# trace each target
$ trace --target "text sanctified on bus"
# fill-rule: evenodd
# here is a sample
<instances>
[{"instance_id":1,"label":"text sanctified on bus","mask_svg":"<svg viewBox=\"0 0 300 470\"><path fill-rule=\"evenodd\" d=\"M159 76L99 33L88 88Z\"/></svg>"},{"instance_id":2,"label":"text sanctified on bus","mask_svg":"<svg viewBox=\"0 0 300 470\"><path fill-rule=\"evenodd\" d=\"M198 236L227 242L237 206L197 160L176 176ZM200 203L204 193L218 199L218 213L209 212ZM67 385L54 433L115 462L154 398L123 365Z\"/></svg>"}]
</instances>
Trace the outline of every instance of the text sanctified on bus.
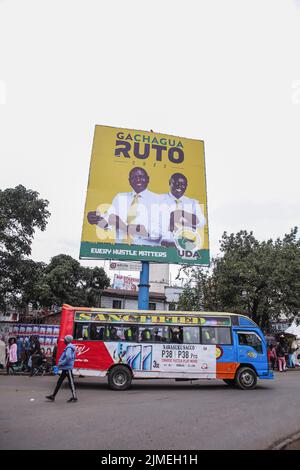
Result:
<instances>
[{"instance_id":1,"label":"text sanctified on bus","mask_svg":"<svg viewBox=\"0 0 300 470\"><path fill-rule=\"evenodd\" d=\"M246 390L255 388L258 379L273 379L273 374L269 368L266 341L260 328L250 319L243 315L228 313L202 312L181 312L118 310L72 307L63 305L58 344L58 358L64 347L63 339L67 335L72 335L74 339L73 343L76 347L76 358L74 366L74 375L108 377L108 383L112 390L125 390L129 388L133 379L146 378L165 378L179 380L220 379L228 384Z\"/></svg>"}]
</instances>

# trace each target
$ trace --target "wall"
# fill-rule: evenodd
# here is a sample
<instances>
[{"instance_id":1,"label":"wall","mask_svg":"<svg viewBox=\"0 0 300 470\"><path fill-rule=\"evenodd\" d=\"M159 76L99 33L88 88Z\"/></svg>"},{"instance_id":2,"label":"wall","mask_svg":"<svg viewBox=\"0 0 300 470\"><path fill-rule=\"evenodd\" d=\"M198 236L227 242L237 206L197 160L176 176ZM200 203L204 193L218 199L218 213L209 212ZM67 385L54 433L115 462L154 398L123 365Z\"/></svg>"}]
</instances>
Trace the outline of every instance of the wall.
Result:
<instances>
[{"instance_id":1,"label":"wall","mask_svg":"<svg viewBox=\"0 0 300 470\"><path fill-rule=\"evenodd\" d=\"M102 295L101 300L101 308L112 308L113 300L121 300L122 302L122 307L123 309L134 310L138 310L138 299L132 298L127 298L125 299L121 297L115 296L114 297ZM150 302L152 303L156 303L156 310L165 310L165 307L164 302L160 301L152 300L150 297Z\"/></svg>"}]
</instances>

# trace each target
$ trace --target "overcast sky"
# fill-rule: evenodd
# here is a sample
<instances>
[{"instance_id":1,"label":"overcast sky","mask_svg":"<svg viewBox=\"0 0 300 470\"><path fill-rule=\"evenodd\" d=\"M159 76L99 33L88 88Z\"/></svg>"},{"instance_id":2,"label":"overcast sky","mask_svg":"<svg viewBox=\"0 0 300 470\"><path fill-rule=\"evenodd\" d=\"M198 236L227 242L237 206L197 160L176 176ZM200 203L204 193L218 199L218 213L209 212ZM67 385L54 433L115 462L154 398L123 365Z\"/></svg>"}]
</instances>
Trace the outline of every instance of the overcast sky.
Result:
<instances>
[{"instance_id":1,"label":"overcast sky","mask_svg":"<svg viewBox=\"0 0 300 470\"><path fill-rule=\"evenodd\" d=\"M252 230L257 238L281 237L299 222L300 196L299 174L300 164L300 1L296 0L158 0L0 0L0 151L2 166L0 185L2 189L20 184L39 192L41 197L49 200L51 216L46 232L37 232L33 246L33 259L46 261L60 253L66 253L78 259L82 224L93 135L95 124L141 129L205 140L209 227L211 254L216 256L223 231L236 232L241 229ZM82 262L93 267L99 262Z\"/></svg>"}]
</instances>

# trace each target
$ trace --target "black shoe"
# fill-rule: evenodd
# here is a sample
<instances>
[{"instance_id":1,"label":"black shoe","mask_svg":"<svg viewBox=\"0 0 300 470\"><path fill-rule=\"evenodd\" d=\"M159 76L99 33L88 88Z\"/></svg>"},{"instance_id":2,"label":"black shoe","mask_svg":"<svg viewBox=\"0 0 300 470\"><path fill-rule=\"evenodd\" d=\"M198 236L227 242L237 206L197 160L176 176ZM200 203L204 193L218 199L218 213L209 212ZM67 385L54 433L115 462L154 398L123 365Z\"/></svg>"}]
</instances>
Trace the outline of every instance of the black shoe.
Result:
<instances>
[{"instance_id":1,"label":"black shoe","mask_svg":"<svg viewBox=\"0 0 300 470\"><path fill-rule=\"evenodd\" d=\"M72 398L74 397L70 398L71 399L67 400L67 403L73 402L77 402L78 399L76 398Z\"/></svg>"},{"instance_id":2,"label":"black shoe","mask_svg":"<svg viewBox=\"0 0 300 470\"><path fill-rule=\"evenodd\" d=\"M48 395L50 396L46 396L45 398L51 401L55 401L55 397L52 395Z\"/></svg>"}]
</instances>

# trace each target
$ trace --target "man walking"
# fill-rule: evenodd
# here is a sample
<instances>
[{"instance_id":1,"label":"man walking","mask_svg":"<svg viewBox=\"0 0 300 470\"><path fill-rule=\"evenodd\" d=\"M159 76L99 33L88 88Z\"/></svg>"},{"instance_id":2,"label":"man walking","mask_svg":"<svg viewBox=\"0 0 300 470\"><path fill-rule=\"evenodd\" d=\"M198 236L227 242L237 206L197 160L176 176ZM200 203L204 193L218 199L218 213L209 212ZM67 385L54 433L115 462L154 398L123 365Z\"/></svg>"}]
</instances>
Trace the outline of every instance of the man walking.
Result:
<instances>
[{"instance_id":1,"label":"man walking","mask_svg":"<svg viewBox=\"0 0 300 470\"><path fill-rule=\"evenodd\" d=\"M54 391L52 395L46 396L47 400L54 401L57 393L62 384L66 377L67 377L72 394L72 397L66 402L76 402L77 400L76 392L74 382L72 370L73 368L76 354L76 350L75 346L71 343L74 338L70 335L66 335L63 342L67 345L60 357L58 364L59 369L62 371Z\"/></svg>"}]
</instances>

